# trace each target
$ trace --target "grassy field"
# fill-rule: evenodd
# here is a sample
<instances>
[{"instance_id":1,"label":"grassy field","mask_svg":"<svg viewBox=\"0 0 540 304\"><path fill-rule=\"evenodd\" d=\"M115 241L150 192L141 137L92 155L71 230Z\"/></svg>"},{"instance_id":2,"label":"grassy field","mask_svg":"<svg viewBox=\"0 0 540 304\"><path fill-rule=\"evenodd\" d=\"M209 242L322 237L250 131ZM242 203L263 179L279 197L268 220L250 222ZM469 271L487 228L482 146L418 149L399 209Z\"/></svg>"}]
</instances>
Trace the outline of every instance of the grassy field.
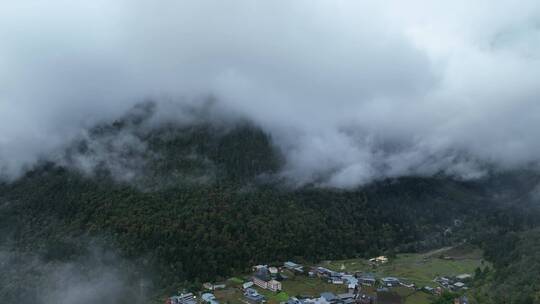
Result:
<instances>
[{"instance_id":1,"label":"grassy field","mask_svg":"<svg viewBox=\"0 0 540 304\"><path fill-rule=\"evenodd\" d=\"M427 294L427 293L421 291L417 291L408 295L404 296L404 303L407 304L427 304L431 303L436 299L435 296Z\"/></svg>"},{"instance_id":2,"label":"grassy field","mask_svg":"<svg viewBox=\"0 0 540 304\"><path fill-rule=\"evenodd\" d=\"M396 258L390 260L387 264L376 266L370 265L368 261L363 259L355 259L332 261L324 261L321 265L336 271L346 271L351 272L360 271L373 273L377 277L391 276L400 278L403 282L415 283L418 287L428 286L435 287L438 285L432 281L436 276L454 276L465 273L474 274L476 267L483 267L488 264L482 258L482 253L478 248L462 246L463 247L444 248L421 254L398 254ZM424 304L431 303L434 297L421 291L416 291L406 288L394 288L393 290L399 293L405 300L405 304Z\"/></svg>"},{"instance_id":3,"label":"grassy field","mask_svg":"<svg viewBox=\"0 0 540 304\"><path fill-rule=\"evenodd\" d=\"M483 260L481 251L471 247L463 248L446 248L422 254L398 254L396 258L391 259L389 263L375 267L370 265L366 260L360 259L356 259L336 261L328 261L322 264L331 269L338 271L347 271L352 272L356 271L373 272L377 277L390 276L397 277L406 282L414 283L418 286L434 286L433 279L437 276L453 276L465 273L472 274L477 267L481 267L487 263ZM447 259L441 258L446 257Z\"/></svg>"},{"instance_id":4,"label":"grassy field","mask_svg":"<svg viewBox=\"0 0 540 304\"><path fill-rule=\"evenodd\" d=\"M336 293L343 293L347 292L346 286L342 285L338 285L330 284L318 278L298 277L283 282L283 290L287 292L290 296L311 296L309 297L319 296L321 293L326 291Z\"/></svg>"},{"instance_id":5,"label":"grassy field","mask_svg":"<svg viewBox=\"0 0 540 304\"><path fill-rule=\"evenodd\" d=\"M318 278L311 278L304 276L295 276L288 272L289 279L282 282L282 292L277 293L255 287L258 292L265 296L269 304L277 304L285 301L290 297L297 296L319 297L321 292L345 293L347 290L345 285L338 285L330 284ZM214 293L217 299L222 303L230 303L234 304L239 303L243 303L243 295L239 287L232 287L222 290L216 290ZM238 282L238 277L232 281Z\"/></svg>"},{"instance_id":6,"label":"grassy field","mask_svg":"<svg viewBox=\"0 0 540 304\"><path fill-rule=\"evenodd\" d=\"M281 302L285 302L290 296L301 296L318 297L323 292L327 291L337 294L346 292L345 285L335 285L327 283L317 278L298 277L284 282L283 283L283 291L279 293L275 293L267 290L256 288L259 292L265 296L269 304L277 304ZM423 292L419 291L415 291L408 288L401 287L392 289L403 297L406 304L418 304L431 303L434 297ZM218 290L214 292L220 303L243 304L243 295L239 288L229 288L224 290ZM375 294L374 288L368 288L363 291L370 296Z\"/></svg>"},{"instance_id":7,"label":"grassy field","mask_svg":"<svg viewBox=\"0 0 540 304\"><path fill-rule=\"evenodd\" d=\"M220 290L216 290L213 292L216 297L220 303L242 304L245 302L242 302L243 295L240 289L238 288L225 288L227 289Z\"/></svg>"},{"instance_id":8,"label":"grassy field","mask_svg":"<svg viewBox=\"0 0 540 304\"><path fill-rule=\"evenodd\" d=\"M323 261L318 265L338 271L356 272L355 271L371 272L378 278L386 276L399 277L403 282L414 283L420 287L427 286L438 286L432 280L438 276L453 276L465 273L473 274L475 269L487 265L483 260L481 251L472 247L455 247L453 248L444 248L421 254L399 254L385 265L371 266L366 259L353 259L334 261ZM287 273L290 279L282 282L283 291L279 293L274 293L266 290L256 289L262 294L266 296L269 304L277 304L285 301L291 296L300 296L317 297L323 292L332 292L336 294L347 292L345 285L336 285L330 284L318 278L311 278L304 276L295 276L291 273ZM243 296L239 286L243 280L239 278L232 278L228 282L237 287L232 287L225 290L214 292L220 303L243 303ZM435 297L424 292L404 287L391 288L403 297L405 304L427 304L433 301ZM363 292L372 295L375 291L372 289L364 289Z\"/></svg>"}]
</instances>

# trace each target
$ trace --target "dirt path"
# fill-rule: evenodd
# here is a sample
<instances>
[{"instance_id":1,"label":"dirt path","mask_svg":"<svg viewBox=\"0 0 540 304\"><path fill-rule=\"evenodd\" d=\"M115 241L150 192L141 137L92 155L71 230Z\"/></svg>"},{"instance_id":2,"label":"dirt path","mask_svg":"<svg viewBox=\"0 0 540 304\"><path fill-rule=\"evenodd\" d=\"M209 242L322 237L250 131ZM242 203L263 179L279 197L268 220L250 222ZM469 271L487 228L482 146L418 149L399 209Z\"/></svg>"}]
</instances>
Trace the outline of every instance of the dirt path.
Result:
<instances>
[{"instance_id":1,"label":"dirt path","mask_svg":"<svg viewBox=\"0 0 540 304\"><path fill-rule=\"evenodd\" d=\"M450 250L454 248L453 246L447 246L449 247L445 247L430 251L424 254L425 257L432 257L432 256L440 254Z\"/></svg>"}]
</instances>

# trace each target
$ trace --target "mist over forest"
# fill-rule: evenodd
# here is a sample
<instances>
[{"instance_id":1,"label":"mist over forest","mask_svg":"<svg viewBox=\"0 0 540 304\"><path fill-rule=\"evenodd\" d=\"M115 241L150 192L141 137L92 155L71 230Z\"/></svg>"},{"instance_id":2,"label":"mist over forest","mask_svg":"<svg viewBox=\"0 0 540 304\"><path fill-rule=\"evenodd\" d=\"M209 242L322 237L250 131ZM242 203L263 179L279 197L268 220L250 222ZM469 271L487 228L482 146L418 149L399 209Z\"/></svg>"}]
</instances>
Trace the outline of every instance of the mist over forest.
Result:
<instances>
[{"instance_id":1,"label":"mist over forest","mask_svg":"<svg viewBox=\"0 0 540 304\"><path fill-rule=\"evenodd\" d=\"M252 265L293 260L303 263L421 252L466 244L482 251L489 266L477 271L470 297L471 303L540 303L540 227L540 142L537 135L540 128L540 3L536 1L454 1L431 3L424 1L274 1L270 2L232 1L96 1L86 2L59 0L43 2L25 0L0 3L0 303L25 303L156 303L181 290L199 292L204 281L217 281L248 272Z\"/></svg>"}]
</instances>

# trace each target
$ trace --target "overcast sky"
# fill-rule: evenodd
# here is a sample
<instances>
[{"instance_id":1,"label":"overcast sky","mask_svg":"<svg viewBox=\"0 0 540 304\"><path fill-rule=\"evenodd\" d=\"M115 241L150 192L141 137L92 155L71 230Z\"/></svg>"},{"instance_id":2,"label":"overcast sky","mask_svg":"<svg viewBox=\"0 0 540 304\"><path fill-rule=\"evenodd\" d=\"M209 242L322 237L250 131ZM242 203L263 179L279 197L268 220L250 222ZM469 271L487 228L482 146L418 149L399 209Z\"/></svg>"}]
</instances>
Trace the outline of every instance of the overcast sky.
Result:
<instances>
[{"instance_id":1,"label":"overcast sky","mask_svg":"<svg viewBox=\"0 0 540 304\"><path fill-rule=\"evenodd\" d=\"M461 178L475 178L485 173L481 163L495 164L503 168L535 165L540 157L540 4L538 0L509 1L352 1L217 1L17 0L0 3L0 175L16 176L24 166L50 153L96 122L112 119L147 97L180 101L211 94L219 100L219 110L248 117L268 131L288 158L283 174L298 183L318 181L322 185L352 187L378 178L442 172Z\"/></svg>"}]
</instances>

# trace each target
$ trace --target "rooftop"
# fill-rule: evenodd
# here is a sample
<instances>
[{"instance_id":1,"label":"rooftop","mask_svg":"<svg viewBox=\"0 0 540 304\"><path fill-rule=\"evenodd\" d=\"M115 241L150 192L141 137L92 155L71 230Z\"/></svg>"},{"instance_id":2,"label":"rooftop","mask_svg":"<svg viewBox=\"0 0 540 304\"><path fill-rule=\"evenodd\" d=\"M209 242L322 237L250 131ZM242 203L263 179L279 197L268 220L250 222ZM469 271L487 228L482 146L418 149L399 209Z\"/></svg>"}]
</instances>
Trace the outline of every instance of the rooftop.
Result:
<instances>
[{"instance_id":1,"label":"rooftop","mask_svg":"<svg viewBox=\"0 0 540 304\"><path fill-rule=\"evenodd\" d=\"M321 292L321 297L325 299L325 300L329 302L332 301L338 300L337 296L334 294L330 292L323 292L322 294Z\"/></svg>"}]
</instances>

